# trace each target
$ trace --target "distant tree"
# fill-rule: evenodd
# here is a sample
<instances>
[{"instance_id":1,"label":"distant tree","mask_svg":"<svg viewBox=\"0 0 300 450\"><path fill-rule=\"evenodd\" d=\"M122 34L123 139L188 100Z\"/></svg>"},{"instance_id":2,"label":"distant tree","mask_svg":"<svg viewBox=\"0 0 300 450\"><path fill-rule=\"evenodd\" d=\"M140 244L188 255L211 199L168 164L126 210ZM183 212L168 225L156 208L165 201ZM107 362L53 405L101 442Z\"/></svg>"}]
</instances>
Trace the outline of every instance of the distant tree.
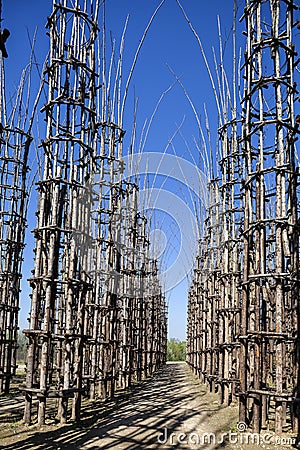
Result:
<instances>
[{"instance_id":1,"label":"distant tree","mask_svg":"<svg viewBox=\"0 0 300 450\"><path fill-rule=\"evenodd\" d=\"M186 342L175 338L171 338L167 343L167 361L185 361L186 359Z\"/></svg>"},{"instance_id":2,"label":"distant tree","mask_svg":"<svg viewBox=\"0 0 300 450\"><path fill-rule=\"evenodd\" d=\"M20 362L25 362L26 357L27 345L27 339L25 335L20 331L18 332L17 345L18 343L17 355L17 361Z\"/></svg>"}]
</instances>

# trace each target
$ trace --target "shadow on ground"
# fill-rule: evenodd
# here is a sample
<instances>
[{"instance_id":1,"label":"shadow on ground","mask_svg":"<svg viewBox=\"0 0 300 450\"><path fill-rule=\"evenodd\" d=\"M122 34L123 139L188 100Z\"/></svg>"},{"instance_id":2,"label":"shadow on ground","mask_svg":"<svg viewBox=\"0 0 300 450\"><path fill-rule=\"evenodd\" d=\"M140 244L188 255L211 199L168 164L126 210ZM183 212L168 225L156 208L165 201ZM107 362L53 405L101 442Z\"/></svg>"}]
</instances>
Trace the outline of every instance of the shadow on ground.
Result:
<instances>
[{"instance_id":1,"label":"shadow on ground","mask_svg":"<svg viewBox=\"0 0 300 450\"><path fill-rule=\"evenodd\" d=\"M85 403L81 423L77 425L71 423L64 426L52 425L39 429L35 427L26 427L20 423L9 427L2 436L0 448L8 450L16 449L20 450L77 449L87 450L106 449L127 449L138 450L142 449L187 448L208 448L208 446L195 446L178 442L178 434L202 433L207 431L204 422L219 409L215 394L207 394L204 386L200 385L190 372L185 363L176 363L167 365L152 378L143 381L126 392L119 393L114 401L105 403L95 401ZM232 410L230 417L224 418L223 426L229 428L236 411ZM15 414L20 414L20 403L15 409Z\"/></svg>"}]
</instances>

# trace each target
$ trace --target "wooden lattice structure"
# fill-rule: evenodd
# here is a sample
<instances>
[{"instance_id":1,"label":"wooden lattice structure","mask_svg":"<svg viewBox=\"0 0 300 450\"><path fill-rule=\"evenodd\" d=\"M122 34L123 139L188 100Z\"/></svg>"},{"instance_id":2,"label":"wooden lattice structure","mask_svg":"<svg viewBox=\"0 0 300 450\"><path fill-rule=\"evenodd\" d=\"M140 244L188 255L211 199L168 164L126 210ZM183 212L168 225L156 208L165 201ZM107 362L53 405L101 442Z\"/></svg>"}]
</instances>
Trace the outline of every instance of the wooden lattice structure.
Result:
<instances>
[{"instance_id":1,"label":"wooden lattice structure","mask_svg":"<svg viewBox=\"0 0 300 450\"><path fill-rule=\"evenodd\" d=\"M244 13L247 30L247 42L243 70L245 85L240 113L233 106L231 120L222 120L219 132L222 155L219 166L218 176L211 180L209 187L211 194L204 236L201 243L189 295L188 348L188 362L212 391L218 391L220 403L239 402L240 421L250 425L255 432L273 424L277 435L288 427L297 433L299 416L299 282L298 169L296 165L295 142L298 138L298 120L294 108L297 92L294 77L296 63L296 48L293 42L293 31L298 23L293 14L300 8L291 0L247 0Z\"/></svg>"},{"instance_id":2,"label":"wooden lattice structure","mask_svg":"<svg viewBox=\"0 0 300 450\"><path fill-rule=\"evenodd\" d=\"M27 103L23 96L25 77L22 78L15 102L8 112L6 104L4 66L4 60L7 56L7 50L0 50L0 392L8 393L12 376L15 374L17 365L16 359L17 345L20 286L22 274L22 265L25 234L28 193L27 175L28 171L28 157L30 145L32 138L27 129L27 116L22 107L22 102ZM1 29L2 18L0 24L0 35L5 31ZM1 17L2 5L0 1L0 15ZM6 29L6 34L10 34Z\"/></svg>"},{"instance_id":3,"label":"wooden lattice structure","mask_svg":"<svg viewBox=\"0 0 300 450\"><path fill-rule=\"evenodd\" d=\"M245 58L245 94L243 106L243 147L246 163L245 198L243 288L242 319L240 335L241 355L240 419L244 421L253 413L253 429L257 431L266 424L272 405L275 409L275 431L280 434L286 421L287 406L289 407L293 423L297 420L294 414L298 400L299 276L299 240L296 186L297 182L294 143L297 132L294 108L296 90L294 82L295 50L293 42L294 10L296 6L293 1L248 2L245 11L247 30L247 48Z\"/></svg>"},{"instance_id":4,"label":"wooden lattice structure","mask_svg":"<svg viewBox=\"0 0 300 450\"><path fill-rule=\"evenodd\" d=\"M57 398L56 418L63 424L69 419L79 420L83 397L107 399L113 397L117 388L124 388L152 373L165 362L166 344L166 305L155 262L149 258L149 225L138 209L138 188L135 183L124 179L123 140L125 133L121 126L120 101L120 69L112 83L112 59L107 74L105 34L98 29L99 1L93 1L88 5L84 2L66 0L58 4L54 3L52 14L48 18L50 53L44 76L44 85L48 87L48 100L42 109L46 123L46 134L41 146L44 159L44 172L38 186L37 226L35 230L35 265L30 283L32 288L29 329L23 330L29 341L26 365L26 382L22 389L25 395L24 423L30 423L35 410L32 399L36 396L38 400L37 419L40 425L44 424L47 416L47 398Z\"/></svg>"}]
</instances>

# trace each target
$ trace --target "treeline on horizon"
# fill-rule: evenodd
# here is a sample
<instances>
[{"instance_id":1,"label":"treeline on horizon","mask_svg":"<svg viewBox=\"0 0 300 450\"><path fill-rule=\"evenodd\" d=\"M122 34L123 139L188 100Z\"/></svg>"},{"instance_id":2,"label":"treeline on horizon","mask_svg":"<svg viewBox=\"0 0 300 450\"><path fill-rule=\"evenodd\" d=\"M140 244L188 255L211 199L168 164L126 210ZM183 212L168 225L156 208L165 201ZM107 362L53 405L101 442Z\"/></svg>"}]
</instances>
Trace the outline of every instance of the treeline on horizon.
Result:
<instances>
[{"instance_id":1,"label":"treeline on horizon","mask_svg":"<svg viewBox=\"0 0 300 450\"><path fill-rule=\"evenodd\" d=\"M176 338L172 338L167 341L167 361L185 361L186 359L186 341L180 341L180 340Z\"/></svg>"}]
</instances>

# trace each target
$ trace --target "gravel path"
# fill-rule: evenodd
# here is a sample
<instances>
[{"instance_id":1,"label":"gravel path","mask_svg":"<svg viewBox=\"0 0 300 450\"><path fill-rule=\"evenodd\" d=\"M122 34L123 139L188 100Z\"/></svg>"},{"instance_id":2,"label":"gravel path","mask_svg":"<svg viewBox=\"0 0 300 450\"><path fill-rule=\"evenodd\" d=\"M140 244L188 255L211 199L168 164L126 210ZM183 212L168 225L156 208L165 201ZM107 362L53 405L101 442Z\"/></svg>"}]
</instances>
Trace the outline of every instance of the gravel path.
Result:
<instances>
[{"instance_id":1,"label":"gravel path","mask_svg":"<svg viewBox=\"0 0 300 450\"><path fill-rule=\"evenodd\" d=\"M185 363L173 363L166 366L151 379L145 380L130 390L119 394L115 400L104 404L100 402L85 402L82 421L80 425L69 424L62 426L50 422L43 429L39 429L35 426L25 427L16 415L16 421L11 420L20 405L20 398L17 399L18 407L7 401L0 399L0 419L3 423L0 427L0 448L8 450L16 449L20 450L77 449L87 450L106 449L129 449L133 450L150 449L242 449L275 448L268 445L234 445L229 442L228 433L235 432L237 423L237 406L219 408L216 394L206 393L205 389L191 373ZM4 413L11 418L6 425L3 421ZM277 449L282 448L286 449L290 446L276 446Z\"/></svg>"}]
</instances>

